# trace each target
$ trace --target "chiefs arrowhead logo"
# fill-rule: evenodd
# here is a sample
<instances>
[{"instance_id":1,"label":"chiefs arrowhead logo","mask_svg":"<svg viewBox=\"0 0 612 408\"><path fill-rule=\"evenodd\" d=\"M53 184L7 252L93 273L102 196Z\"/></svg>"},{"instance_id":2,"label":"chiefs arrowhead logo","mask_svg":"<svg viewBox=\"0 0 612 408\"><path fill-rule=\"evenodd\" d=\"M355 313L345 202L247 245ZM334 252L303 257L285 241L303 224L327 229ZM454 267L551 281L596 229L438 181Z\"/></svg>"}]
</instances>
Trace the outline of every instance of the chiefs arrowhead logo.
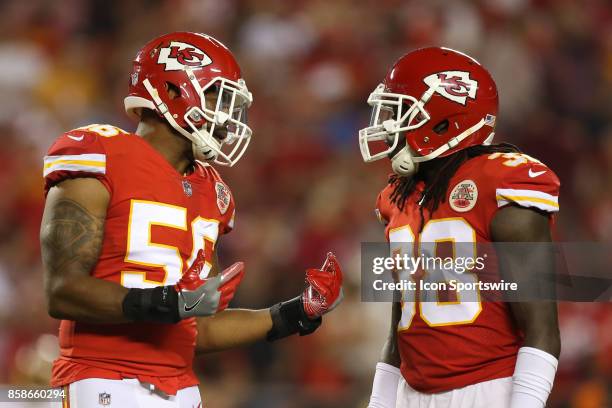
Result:
<instances>
[{"instance_id":1,"label":"chiefs arrowhead logo","mask_svg":"<svg viewBox=\"0 0 612 408\"><path fill-rule=\"evenodd\" d=\"M478 86L478 82L469 78L469 72L459 71L445 71L426 76L423 81L430 87L435 85L436 79L441 81L435 92L446 98L463 105L467 104L467 98L475 99Z\"/></svg>"},{"instance_id":2,"label":"chiefs arrowhead logo","mask_svg":"<svg viewBox=\"0 0 612 408\"><path fill-rule=\"evenodd\" d=\"M159 50L158 64L165 64L165 70L168 71L183 70L186 68L196 68L203 67L212 63L212 59L204 52L198 48L190 44L176 41L172 41L168 47L163 48Z\"/></svg>"}]
</instances>

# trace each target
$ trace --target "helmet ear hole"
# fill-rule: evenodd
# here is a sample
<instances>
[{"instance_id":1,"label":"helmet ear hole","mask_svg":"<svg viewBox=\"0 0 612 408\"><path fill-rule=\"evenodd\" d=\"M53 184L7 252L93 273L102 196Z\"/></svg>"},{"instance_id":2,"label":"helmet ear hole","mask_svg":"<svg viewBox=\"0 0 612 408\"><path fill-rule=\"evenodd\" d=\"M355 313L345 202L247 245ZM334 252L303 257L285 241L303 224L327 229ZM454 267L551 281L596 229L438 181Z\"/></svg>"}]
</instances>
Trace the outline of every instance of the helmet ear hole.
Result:
<instances>
[{"instance_id":1,"label":"helmet ear hole","mask_svg":"<svg viewBox=\"0 0 612 408\"><path fill-rule=\"evenodd\" d=\"M439 135L442 135L448 131L449 125L449 121L446 119L445 119L434 126L433 129L434 132Z\"/></svg>"},{"instance_id":2,"label":"helmet ear hole","mask_svg":"<svg viewBox=\"0 0 612 408\"><path fill-rule=\"evenodd\" d=\"M170 82L165 82L166 87L166 91L168 95L171 100L175 99L181 96L181 92L180 88L176 85Z\"/></svg>"}]
</instances>

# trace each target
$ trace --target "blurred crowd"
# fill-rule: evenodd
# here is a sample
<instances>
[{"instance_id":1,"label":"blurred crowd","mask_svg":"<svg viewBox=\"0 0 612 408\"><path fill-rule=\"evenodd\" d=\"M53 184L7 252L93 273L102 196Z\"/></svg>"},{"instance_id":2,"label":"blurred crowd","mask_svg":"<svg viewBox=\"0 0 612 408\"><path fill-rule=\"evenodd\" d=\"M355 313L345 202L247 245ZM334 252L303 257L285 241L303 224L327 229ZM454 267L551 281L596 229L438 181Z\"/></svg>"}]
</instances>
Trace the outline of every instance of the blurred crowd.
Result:
<instances>
[{"instance_id":1,"label":"blurred crowd","mask_svg":"<svg viewBox=\"0 0 612 408\"><path fill-rule=\"evenodd\" d=\"M60 132L92 123L109 123L131 131L135 128L122 111L133 56L145 42L163 33L178 30L208 32L234 50L255 100L248 117L255 134L246 155L235 168L221 170L237 201L236 229L220 243L221 264L245 260L248 273L234 303L242 307L264 307L297 294L303 286L304 268L320 265L328 249L334 249L346 268L346 298L338 313L329 314L317 335L205 356L196 361L205 401L213 408L286 408L365 407L375 365L388 326L389 305L360 302L359 242L384 240L384 234L373 213L374 198L387 181L388 163L363 164L357 147L357 131L369 121L367 97L396 58L419 46L444 45L473 55L491 71L499 86L501 105L496 140L512 142L550 166L562 180L558 238L568 241L612 241L612 7L607 0L481 0L477 1L339 0L135 0L131 1L77 0L0 1L0 371L0 383L46 383L57 348L57 322L46 316L38 238L42 206L42 156ZM563 349L557 382L548 407L600 408L612 406L612 309L609 304L564 304L560 306Z\"/></svg>"}]
</instances>

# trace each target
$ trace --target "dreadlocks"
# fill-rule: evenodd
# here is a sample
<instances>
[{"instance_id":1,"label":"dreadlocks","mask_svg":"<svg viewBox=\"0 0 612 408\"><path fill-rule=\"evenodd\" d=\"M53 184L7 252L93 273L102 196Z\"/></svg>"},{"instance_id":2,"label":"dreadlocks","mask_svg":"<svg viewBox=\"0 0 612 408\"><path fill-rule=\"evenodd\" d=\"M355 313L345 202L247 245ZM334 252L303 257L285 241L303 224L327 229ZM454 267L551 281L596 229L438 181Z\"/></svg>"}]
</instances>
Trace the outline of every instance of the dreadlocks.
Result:
<instances>
[{"instance_id":1,"label":"dreadlocks","mask_svg":"<svg viewBox=\"0 0 612 408\"><path fill-rule=\"evenodd\" d=\"M448 157L441 158L422 163L421 167L417 173L411 177L401 177L394 174L389 180L389 184L393 185L394 189L390 197L392 203L396 205L398 209L403 210L407 199L413 193L416 186L419 181L425 181L425 188L419 202L419 207L421 219L421 229L423 228L424 220L423 208L427 208L431 215L446 198L449 182L461 164L470 159L481 155L499 152L504 153L520 153L520 150L514 145L506 143L491 145L479 145L470 147L455 153Z\"/></svg>"}]
</instances>

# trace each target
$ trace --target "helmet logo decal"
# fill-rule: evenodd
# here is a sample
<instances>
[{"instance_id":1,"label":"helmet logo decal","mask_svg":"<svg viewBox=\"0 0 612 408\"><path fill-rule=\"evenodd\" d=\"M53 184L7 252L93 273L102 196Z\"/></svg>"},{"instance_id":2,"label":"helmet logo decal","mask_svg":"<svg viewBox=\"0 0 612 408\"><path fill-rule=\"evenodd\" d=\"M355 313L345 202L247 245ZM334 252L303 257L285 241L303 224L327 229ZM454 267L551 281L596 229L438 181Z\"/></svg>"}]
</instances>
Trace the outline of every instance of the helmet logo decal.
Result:
<instances>
[{"instance_id":1,"label":"helmet logo decal","mask_svg":"<svg viewBox=\"0 0 612 408\"><path fill-rule=\"evenodd\" d=\"M186 68L195 68L207 66L212 63L212 59L208 55L198 48L190 44L176 41L172 41L168 47L160 49L159 56L157 62L160 64L165 64L165 70L168 71L184 70Z\"/></svg>"},{"instance_id":2,"label":"helmet logo decal","mask_svg":"<svg viewBox=\"0 0 612 408\"><path fill-rule=\"evenodd\" d=\"M438 79L441 81L435 92L446 98L463 105L466 105L468 98L475 99L478 86L478 82L469 77L469 72L461 71L445 71L426 76L423 81L430 87L434 85Z\"/></svg>"}]
</instances>

